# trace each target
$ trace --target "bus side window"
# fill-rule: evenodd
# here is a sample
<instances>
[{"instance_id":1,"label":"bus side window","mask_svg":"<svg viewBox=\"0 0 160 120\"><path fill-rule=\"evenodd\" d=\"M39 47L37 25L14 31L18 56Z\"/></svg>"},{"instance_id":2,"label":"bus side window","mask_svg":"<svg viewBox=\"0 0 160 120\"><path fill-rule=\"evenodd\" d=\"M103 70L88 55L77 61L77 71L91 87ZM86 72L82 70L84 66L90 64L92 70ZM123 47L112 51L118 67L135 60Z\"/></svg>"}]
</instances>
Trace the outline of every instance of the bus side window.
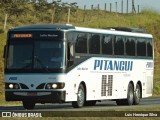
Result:
<instances>
[{"instance_id":1,"label":"bus side window","mask_svg":"<svg viewBox=\"0 0 160 120\"><path fill-rule=\"evenodd\" d=\"M94 54L99 54L100 52L100 36L98 35L92 35L90 39L89 40L89 53Z\"/></svg>"},{"instance_id":2,"label":"bus side window","mask_svg":"<svg viewBox=\"0 0 160 120\"><path fill-rule=\"evenodd\" d=\"M145 39L141 38L138 38L137 41L137 56L146 56L146 43Z\"/></svg>"},{"instance_id":3,"label":"bus side window","mask_svg":"<svg viewBox=\"0 0 160 120\"><path fill-rule=\"evenodd\" d=\"M75 52L78 53L87 53L87 35L85 33L81 33L79 34L78 35L76 41L75 48Z\"/></svg>"},{"instance_id":4,"label":"bus side window","mask_svg":"<svg viewBox=\"0 0 160 120\"><path fill-rule=\"evenodd\" d=\"M148 57L152 57L153 56L152 49L153 51L152 46L152 40L151 39L147 39L147 55Z\"/></svg>"},{"instance_id":5,"label":"bus side window","mask_svg":"<svg viewBox=\"0 0 160 120\"><path fill-rule=\"evenodd\" d=\"M124 37L120 36L116 36L114 40L114 51L115 55L124 55Z\"/></svg>"},{"instance_id":6,"label":"bus side window","mask_svg":"<svg viewBox=\"0 0 160 120\"><path fill-rule=\"evenodd\" d=\"M136 50L135 45L135 38L131 37L127 37L126 40L125 44L126 48L126 55L129 56L135 56L135 48Z\"/></svg>"},{"instance_id":7,"label":"bus side window","mask_svg":"<svg viewBox=\"0 0 160 120\"><path fill-rule=\"evenodd\" d=\"M111 35L106 35L102 36L102 54L112 55L113 54L113 50L112 37Z\"/></svg>"}]
</instances>

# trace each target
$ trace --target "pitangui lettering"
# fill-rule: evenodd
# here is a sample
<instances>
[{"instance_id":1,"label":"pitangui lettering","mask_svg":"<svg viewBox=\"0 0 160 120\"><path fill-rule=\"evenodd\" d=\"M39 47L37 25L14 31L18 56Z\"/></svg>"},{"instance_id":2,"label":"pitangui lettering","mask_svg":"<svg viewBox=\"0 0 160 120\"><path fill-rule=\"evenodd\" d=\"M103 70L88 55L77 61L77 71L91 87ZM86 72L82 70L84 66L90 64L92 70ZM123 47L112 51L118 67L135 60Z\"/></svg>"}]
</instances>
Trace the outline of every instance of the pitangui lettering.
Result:
<instances>
[{"instance_id":1,"label":"pitangui lettering","mask_svg":"<svg viewBox=\"0 0 160 120\"><path fill-rule=\"evenodd\" d=\"M133 65L133 61L124 61L110 60L95 60L94 63L94 70L103 70L118 71L132 71Z\"/></svg>"}]
</instances>

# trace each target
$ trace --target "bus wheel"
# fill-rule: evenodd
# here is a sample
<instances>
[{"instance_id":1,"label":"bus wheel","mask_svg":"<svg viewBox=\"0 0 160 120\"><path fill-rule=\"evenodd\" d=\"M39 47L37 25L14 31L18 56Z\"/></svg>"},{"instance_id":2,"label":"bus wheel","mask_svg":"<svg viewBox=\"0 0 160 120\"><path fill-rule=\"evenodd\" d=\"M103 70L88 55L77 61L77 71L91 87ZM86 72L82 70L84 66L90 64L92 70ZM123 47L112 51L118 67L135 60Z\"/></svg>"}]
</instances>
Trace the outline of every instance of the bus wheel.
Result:
<instances>
[{"instance_id":1,"label":"bus wheel","mask_svg":"<svg viewBox=\"0 0 160 120\"><path fill-rule=\"evenodd\" d=\"M126 102L125 101L126 105L132 105L133 104L134 90L133 86L130 82L128 86L127 99L125 100Z\"/></svg>"},{"instance_id":2,"label":"bus wheel","mask_svg":"<svg viewBox=\"0 0 160 120\"><path fill-rule=\"evenodd\" d=\"M35 105L35 103L33 102L23 101L23 107L26 109L34 109Z\"/></svg>"},{"instance_id":3,"label":"bus wheel","mask_svg":"<svg viewBox=\"0 0 160 120\"><path fill-rule=\"evenodd\" d=\"M84 106L85 98L85 92L84 88L82 84L81 83L78 89L77 100L77 101L72 102L72 106L75 108L80 108Z\"/></svg>"},{"instance_id":4,"label":"bus wheel","mask_svg":"<svg viewBox=\"0 0 160 120\"><path fill-rule=\"evenodd\" d=\"M134 95L134 100L133 104L136 105L138 105L140 101L141 96L141 92L139 84L138 85L137 83L136 88Z\"/></svg>"},{"instance_id":5,"label":"bus wheel","mask_svg":"<svg viewBox=\"0 0 160 120\"><path fill-rule=\"evenodd\" d=\"M96 104L96 100L92 100L94 101L85 101L84 106L95 106Z\"/></svg>"},{"instance_id":6,"label":"bus wheel","mask_svg":"<svg viewBox=\"0 0 160 120\"><path fill-rule=\"evenodd\" d=\"M134 92L133 85L130 83L128 86L127 99L120 99L116 100L117 105L132 105L133 104L134 96Z\"/></svg>"}]
</instances>

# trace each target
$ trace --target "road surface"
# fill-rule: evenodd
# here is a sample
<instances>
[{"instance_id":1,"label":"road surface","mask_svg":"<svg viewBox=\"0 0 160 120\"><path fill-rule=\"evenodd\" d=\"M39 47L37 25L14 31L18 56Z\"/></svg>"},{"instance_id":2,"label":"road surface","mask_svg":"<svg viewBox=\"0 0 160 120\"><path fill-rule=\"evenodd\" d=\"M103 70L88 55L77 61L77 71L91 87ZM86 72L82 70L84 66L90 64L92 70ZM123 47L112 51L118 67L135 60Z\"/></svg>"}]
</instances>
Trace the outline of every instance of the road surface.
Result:
<instances>
[{"instance_id":1,"label":"road surface","mask_svg":"<svg viewBox=\"0 0 160 120\"><path fill-rule=\"evenodd\" d=\"M131 109L136 108L134 109L140 108L141 110L141 108L145 110L145 108L158 108L156 107L160 108L160 97L153 97L149 98L141 99L140 103L139 105L125 106L117 106L115 101L107 101L97 102L95 106L86 106L82 108L73 108L71 104L72 103L56 104L36 104L36 105L35 109L31 110L32 111L99 111L114 110L118 110L116 109L120 110ZM17 110L24 111L26 110L22 107L24 106L0 106L0 111Z\"/></svg>"}]
</instances>

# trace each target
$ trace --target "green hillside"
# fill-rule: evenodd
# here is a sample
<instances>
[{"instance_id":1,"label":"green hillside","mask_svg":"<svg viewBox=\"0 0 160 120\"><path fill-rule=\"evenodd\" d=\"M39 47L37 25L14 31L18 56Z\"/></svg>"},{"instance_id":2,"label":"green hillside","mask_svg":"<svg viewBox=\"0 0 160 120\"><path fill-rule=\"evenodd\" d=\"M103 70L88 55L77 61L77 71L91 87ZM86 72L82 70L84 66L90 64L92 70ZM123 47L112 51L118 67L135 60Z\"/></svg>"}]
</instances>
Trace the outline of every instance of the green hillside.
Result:
<instances>
[{"instance_id":1,"label":"green hillside","mask_svg":"<svg viewBox=\"0 0 160 120\"><path fill-rule=\"evenodd\" d=\"M71 6L70 24L78 26L97 28L100 28L112 26L122 26L129 27L142 28L146 29L148 33L152 34L154 38L155 53L155 57L154 88L154 95L160 95L160 29L159 31L160 25L160 14L152 11L145 10L138 14L121 14L111 13L106 11L100 10L85 10L77 9L73 6ZM3 99L2 101L4 102L4 92L3 73L3 48L5 44L6 40L7 32L8 29L16 26L20 26L24 25L42 23L62 23L66 24L67 22L67 17L68 7L64 6L65 7L54 6L54 7L47 4L45 5L36 3L32 3L24 4L20 2L17 6L16 11L13 6L8 3L3 6L0 4L0 16L0 98ZM4 19L6 13L8 17L7 20L7 25L5 30L3 29L4 25Z\"/></svg>"}]
</instances>

